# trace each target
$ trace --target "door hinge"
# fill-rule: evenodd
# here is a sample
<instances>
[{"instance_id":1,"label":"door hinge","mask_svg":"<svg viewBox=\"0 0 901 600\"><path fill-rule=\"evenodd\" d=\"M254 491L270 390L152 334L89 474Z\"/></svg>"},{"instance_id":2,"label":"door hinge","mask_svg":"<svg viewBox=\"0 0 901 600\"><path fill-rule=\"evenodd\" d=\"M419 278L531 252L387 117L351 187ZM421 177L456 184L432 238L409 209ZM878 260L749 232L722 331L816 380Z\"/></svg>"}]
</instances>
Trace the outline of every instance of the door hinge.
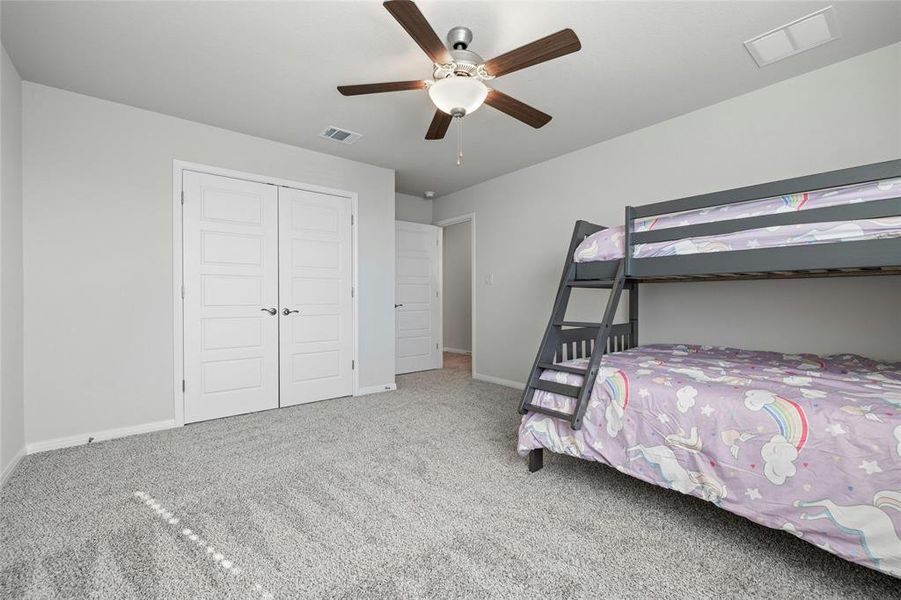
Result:
<instances>
[{"instance_id":1,"label":"door hinge","mask_svg":"<svg viewBox=\"0 0 901 600\"><path fill-rule=\"evenodd\" d=\"M355 368L355 360L352 360L352 370L356 369Z\"/></svg>"},{"instance_id":2,"label":"door hinge","mask_svg":"<svg viewBox=\"0 0 901 600\"><path fill-rule=\"evenodd\" d=\"M351 224L353 227L354 223L354 215L351 215Z\"/></svg>"},{"instance_id":3,"label":"door hinge","mask_svg":"<svg viewBox=\"0 0 901 600\"><path fill-rule=\"evenodd\" d=\"M181 191L181 204L184 205L185 203L185 196L184 191Z\"/></svg>"},{"instance_id":4,"label":"door hinge","mask_svg":"<svg viewBox=\"0 0 901 600\"><path fill-rule=\"evenodd\" d=\"M184 379L182 381L182 391L185 392L186 388L186 383Z\"/></svg>"},{"instance_id":5,"label":"door hinge","mask_svg":"<svg viewBox=\"0 0 901 600\"><path fill-rule=\"evenodd\" d=\"M181 287L181 298L184 299L185 297L185 287L183 284Z\"/></svg>"},{"instance_id":6,"label":"door hinge","mask_svg":"<svg viewBox=\"0 0 901 600\"><path fill-rule=\"evenodd\" d=\"M352 298L356 297L355 296L355 289L352 285L351 294Z\"/></svg>"}]
</instances>

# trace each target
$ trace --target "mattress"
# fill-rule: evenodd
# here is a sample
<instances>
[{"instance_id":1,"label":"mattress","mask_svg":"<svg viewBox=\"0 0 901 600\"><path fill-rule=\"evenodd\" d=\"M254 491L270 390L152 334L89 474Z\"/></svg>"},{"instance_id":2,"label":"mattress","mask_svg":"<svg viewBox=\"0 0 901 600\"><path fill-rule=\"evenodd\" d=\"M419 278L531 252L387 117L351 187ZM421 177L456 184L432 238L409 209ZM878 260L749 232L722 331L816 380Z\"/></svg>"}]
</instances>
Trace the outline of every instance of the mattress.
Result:
<instances>
[{"instance_id":1,"label":"mattress","mask_svg":"<svg viewBox=\"0 0 901 600\"><path fill-rule=\"evenodd\" d=\"M574 430L563 420L535 413L524 416L519 429L518 450L523 456L536 447L607 464L633 477L703 499L766 526L781 529L848 560L901 578L901 363L882 363L854 355L823 356L752 351L707 346L651 345L605 356L580 430ZM531 402L571 413L574 399L538 390ZM547 369L540 378L580 386L580 376ZM586 358L563 363L584 366Z\"/></svg>"},{"instance_id":2,"label":"mattress","mask_svg":"<svg viewBox=\"0 0 901 600\"><path fill-rule=\"evenodd\" d=\"M632 250L634 258L645 258L825 243L868 240L901 237L901 216L883 218L798 224L746 230L733 233L635 245ZM901 196L901 179L891 179L746 202L635 220L634 231L640 232L787 212L799 211L893 198ZM624 256L624 226L616 226L588 236L576 249L574 256L576 263L618 259Z\"/></svg>"}]
</instances>

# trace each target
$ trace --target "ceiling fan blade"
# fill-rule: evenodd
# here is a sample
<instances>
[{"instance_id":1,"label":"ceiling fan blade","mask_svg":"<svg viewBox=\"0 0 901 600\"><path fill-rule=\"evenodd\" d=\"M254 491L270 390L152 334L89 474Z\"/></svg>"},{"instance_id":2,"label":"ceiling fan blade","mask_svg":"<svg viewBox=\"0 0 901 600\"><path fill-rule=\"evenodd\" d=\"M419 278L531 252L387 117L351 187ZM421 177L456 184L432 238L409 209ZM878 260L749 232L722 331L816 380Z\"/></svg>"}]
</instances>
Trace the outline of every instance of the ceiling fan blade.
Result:
<instances>
[{"instance_id":1,"label":"ceiling fan blade","mask_svg":"<svg viewBox=\"0 0 901 600\"><path fill-rule=\"evenodd\" d=\"M490 75L497 77L581 50L581 44L575 33L570 29L565 29L501 55L484 63L484 68Z\"/></svg>"},{"instance_id":2,"label":"ceiling fan blade","mask_svg":"<svg viewBox=\"0 0 901 600\"><path fill-rule=\"evenodd\" d=\"M426 140L432 140L443 139L448 129L453 118L452 116L437 109L425 137Z\"/></svg>"},{"instance_id":3,"label":"ceiling fan blade","mask_svg":"<svg viewBox=\"0 0 901 600\"><path fill-rule=\"evenodd\" d=\"M434 63L445 64L453 61L446 47L417 7L415 3L409 0L390 0L383 3L383 5L430 58Z\"/></svg>"},{"instance_id":4,"label":"ceiling fan blade","mask_svg":"<svg viewBox=\"0 0 901 600\"><path fill-rule=\"evenodd\" d=\"M354 85L338 86L338 91L345 96L401 91L424 89L428 86L424 80L416 80L414 81L409 81Z\"/></svg>"},{"instance_id":5,"label":"ceiling fan blade","mask_svg":"<svg viewBox=\"0 0 901 600\"><path fill-rule=\"evenodd\" d=\"M486 98L485 103L535 128L539 128L547 124L552 118L551 116L511 97L499 91L491 89Z\"/></svg>"}]
</instances>

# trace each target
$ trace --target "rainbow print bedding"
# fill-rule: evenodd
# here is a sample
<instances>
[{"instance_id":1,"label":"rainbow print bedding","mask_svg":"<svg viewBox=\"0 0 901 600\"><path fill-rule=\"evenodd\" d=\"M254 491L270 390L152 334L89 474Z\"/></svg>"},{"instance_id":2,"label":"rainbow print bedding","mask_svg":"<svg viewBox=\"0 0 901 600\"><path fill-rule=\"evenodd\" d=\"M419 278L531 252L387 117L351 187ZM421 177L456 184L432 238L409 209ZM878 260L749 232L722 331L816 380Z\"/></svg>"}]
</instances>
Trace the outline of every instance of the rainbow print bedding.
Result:
<instances>
[{"instance_id":1,"label":"rainbow print bedding","mask_svg":"<svg viewBox=\"0 0 901 600\"><path fill-rule=\"evenodd\" d=\"M901 236L901 216L836 222L798 224L748 230L726 234L634 245L633 252L634 258L644 258L837 242L870 240ZM899 197L901 193L901 178L802 193L650 218L636 219L634 223L635 231L640 232L786 212L798 211ZM615 226L588 236L573 253L576 263L618 259L624 256L624 226Z\"/></svg>"},{"instance_id":2,"label":"rainbow print bedding","mask_svg":"<svg viewBox=\"0 0 901 600\"><path fill-rule=\"evenodd\" d=\"M519 432L518 452L523 456L536 447L604 463L631 476L707 500L768 527L782 529L844 558L901 578L901 363L885 364L854 355L829 356L793 355L704 346L653 345L605 356L581 429L573 431L567 422L533 412L523 417ZM538 390L532 402L571 413L574 399ZM582 376L548 370L540 378L579 386ZM585 358L564 363L585 366Z\"/></svg>"}]
</instances>

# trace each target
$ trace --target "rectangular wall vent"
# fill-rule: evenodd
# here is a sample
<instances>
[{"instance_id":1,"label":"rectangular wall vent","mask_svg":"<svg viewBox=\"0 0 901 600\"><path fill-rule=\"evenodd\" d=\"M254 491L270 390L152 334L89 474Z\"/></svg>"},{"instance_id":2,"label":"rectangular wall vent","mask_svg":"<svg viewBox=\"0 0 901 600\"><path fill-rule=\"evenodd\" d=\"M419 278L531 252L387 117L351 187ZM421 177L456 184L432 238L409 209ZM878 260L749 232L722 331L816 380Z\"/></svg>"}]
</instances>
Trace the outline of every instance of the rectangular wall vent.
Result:
<instances>
[{"instance_id":1,"label":"rectangular wall vent","mask_svg":"<svg viewBox=\"0 0 901 600\"><path fill-rule=\"evenodd\" d=\"M744 42L745 46L758 65L762 67L840 38L837 22L837 18L833 6L829 6Z\"/></svg>"},{"instance_id":2,"label":"rectangular wall vent","mask_svg":"<svg viewBox=\"0 0 901 600\"><path fill-rule=\"evenodd\" d=\"M332 126L330 126L320 133L320 137L330 139L345 144L352 144L362 137L362 134L357 133L342 129Z\"/></svg>"}]
</instances>

